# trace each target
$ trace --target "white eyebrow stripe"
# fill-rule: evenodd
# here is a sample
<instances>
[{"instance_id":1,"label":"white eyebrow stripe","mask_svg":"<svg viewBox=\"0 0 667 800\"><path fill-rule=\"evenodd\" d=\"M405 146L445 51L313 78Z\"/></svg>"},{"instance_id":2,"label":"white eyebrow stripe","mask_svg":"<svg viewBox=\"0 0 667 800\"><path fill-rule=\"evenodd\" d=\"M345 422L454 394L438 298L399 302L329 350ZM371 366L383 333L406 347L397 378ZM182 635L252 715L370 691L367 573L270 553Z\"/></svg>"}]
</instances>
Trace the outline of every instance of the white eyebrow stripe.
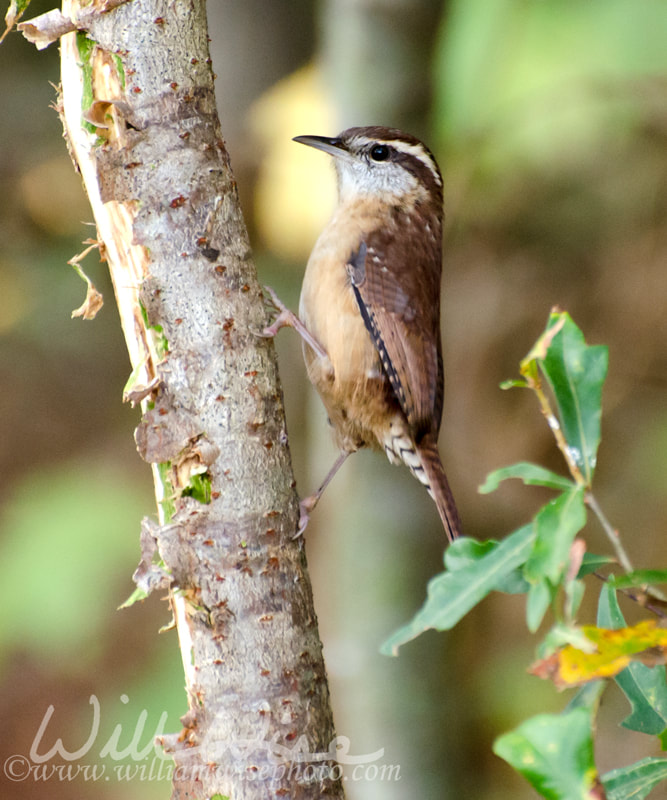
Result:
<instances>
[{"instance_id":1,"label":"white eyebrow stripe","mask_svg":"<svg viewBox=\"0 0 667 800\"><path fill-rule=\"evenodd\" d=\"M397 139L386 140L378 139L374 139L364 136L355 137L358 144L362 146L369 145L373 143L381 143L393 148L398 151L416 158L420 161L432 172L438 186L442 186L442 181L440 177L439 171L433 159L421 145L408 143Z\"/></svg>"},{"instance_id":2,"label":"white eyebrow stripe","mask_svg":"<svg viewBox=\"0 0 667 800\"><path fill-rule=\"evenodd\" d=\"M432 171L438 185L441 185L441 181L438 168L433 159L423 147L398 140L394 140L386 143L399 151L410 155L421 161L426 167Z\"/></svg>"}]
</instances>

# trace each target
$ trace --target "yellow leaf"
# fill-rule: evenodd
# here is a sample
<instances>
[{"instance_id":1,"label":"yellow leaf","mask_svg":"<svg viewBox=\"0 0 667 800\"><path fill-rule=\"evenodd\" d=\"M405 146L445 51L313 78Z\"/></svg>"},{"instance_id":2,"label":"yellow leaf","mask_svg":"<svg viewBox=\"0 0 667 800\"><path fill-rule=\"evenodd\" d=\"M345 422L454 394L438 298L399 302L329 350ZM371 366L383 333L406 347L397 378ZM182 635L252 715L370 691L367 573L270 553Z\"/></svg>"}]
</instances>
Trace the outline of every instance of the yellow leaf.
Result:
<instances>
[{"instance_id":1,"label":"yellow leaf","mask_svg":"<svg viewBox=\"0 0 667 800\"><path fill-rule=\"evenodd\" d=\"M665 663L667 654L667 630L658 628L654 621L648 620L640 623L635 626L613 630L603 629L592 626L584 626L583 633L595 646L594 652L585 652L570 645L562 649L559 654L557 675L553 679L560 685L575 685L616 675L628 666L632 660L637 660L653 664Z\"/></svg>"},{"instance_id":2,"label":"yellow leaf","mask_svg":"<svg viewBox=\"0 0 667 800\"><path fill-rule=\"evenodd\" d=\"M592 626L584 626L579 630L591 644L590 649L568 645L544 659L533 664L529 671L533 674L545 679L551 679L557 687L562 689L600 679L612 677L622 671L633 661L639 661L649 666L667 663L667 630L658 627L654 621L646 620L634 626L613 630L605 629Z\"/></svg>"}]
</instances>

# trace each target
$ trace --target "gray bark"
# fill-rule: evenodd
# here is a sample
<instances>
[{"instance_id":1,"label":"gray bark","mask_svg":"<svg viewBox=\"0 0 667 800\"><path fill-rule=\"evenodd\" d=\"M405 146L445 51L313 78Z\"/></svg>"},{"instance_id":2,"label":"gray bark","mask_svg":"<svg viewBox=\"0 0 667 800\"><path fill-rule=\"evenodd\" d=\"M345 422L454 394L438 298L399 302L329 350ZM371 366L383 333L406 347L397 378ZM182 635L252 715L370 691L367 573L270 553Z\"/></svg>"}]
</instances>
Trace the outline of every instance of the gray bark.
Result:
<instances>
[{"instance_id":1,"label":"gray bark","mask_svg":"<svg viewBox=\"0 0 667 800\"><path fill-rule=\"evenodd\" d=\"M267 320L215 106L204 0L137 0L125 3L94 3L100 13L66 0L56 37L72 22L79 31L62 37L62 110L68 144L87 190L95 218L101 250L108 261L133 370L128 398L142 402L144 415L135 435L139 452L153 467L161 524L144 521L138 582L146 589L168 585L183 657L189 706L181 732L163 738L176 763L173 797L208 797L216 793L235 798L344 796L334 766L335 742L328 690L302 539L296 538L298 510L273 343L256 336Z\"/></svg>"}]
</instances>

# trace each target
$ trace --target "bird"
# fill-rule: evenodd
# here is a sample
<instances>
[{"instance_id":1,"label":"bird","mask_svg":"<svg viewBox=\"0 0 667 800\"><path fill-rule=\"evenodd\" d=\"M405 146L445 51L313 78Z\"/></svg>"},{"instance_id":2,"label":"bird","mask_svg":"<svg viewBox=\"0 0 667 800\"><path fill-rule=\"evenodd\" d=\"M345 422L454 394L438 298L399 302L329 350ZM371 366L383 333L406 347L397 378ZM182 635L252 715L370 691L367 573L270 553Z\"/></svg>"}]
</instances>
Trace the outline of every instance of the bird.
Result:
<instances>
[{"instance_id":1,"label":"bird","mask_svg":"<svg viewBox=\"0 0 667 800\"><path fill-rule=\"evenodd\" d=\"M268 336L287 323L302 334L307 375L323 401L341 454L318 491L302 503L302 513L308 514L348 455L364 447L384 451L392 464L404 464L427 489L434 500L449 542L461 535L461 521L437 447L443 407L444 386L440 324L440 293L442 254L443 180L435 157L418 138L396 129L382 126L351 127L334 137L310 135L294 137L294 141L331 155L337 176L338 201L332 216L315 243L304 273L297 318L270 292L280 313L273 325L266 329Z\"/></svg>"}]
</instances>

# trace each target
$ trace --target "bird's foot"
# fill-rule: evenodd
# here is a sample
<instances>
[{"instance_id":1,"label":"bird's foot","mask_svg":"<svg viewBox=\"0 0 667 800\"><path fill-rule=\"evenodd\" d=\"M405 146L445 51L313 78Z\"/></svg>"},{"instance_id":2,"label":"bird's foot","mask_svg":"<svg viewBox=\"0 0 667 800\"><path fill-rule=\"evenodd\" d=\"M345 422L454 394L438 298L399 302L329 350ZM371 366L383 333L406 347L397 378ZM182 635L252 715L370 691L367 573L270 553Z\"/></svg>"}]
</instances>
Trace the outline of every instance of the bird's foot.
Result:
<instances>
[{"instance_id":1,"label":"bird's foot","mask_svg":"<svg viewBox=\"0 0 667 800\"><path fill-rule=\"evenodd\" d=\"M329 359L327 353L295 313L286 307L272 288L265 285L264 290L268 295L271 303L278 312L278 314L271 325L267 326L261 331L259 335L268 338L273 338L282 327L292 327L313 350L318 356Z\"/></svg>"},{"instance_id":2,"label":"bird's foot","mask_svg":"<svg viewBox=\"0 0 667 800\"><path fill-rule=\"evenodd\" d=\"M299 508L300 513L299 518L299 523L297 532L293 538L296 539L303 534L310 520L310 514L315 507L322 492L318 492L300 501Z\"/></svg>"},{"instance_id":3,"label":"bird's foot","mask_svg":"<svg viewBox=\"0 0 667 800\"><path fill-rule=\"evenodd\" d=\"M341 451L341 452L321 485L316 492L301 500L300 503L300 512L299 525L295 539L302 535L309 521L311 513L319 501L326 488L349 455L351 451Z\"/></svg>"},{"instance_id":4,"label":"bird's foot","mask_svg":"<svg viewBox=\"0 0 667 800\"><path fill-rule=\"evenodd\" d=\"M267 338L271 338L275 336L280 329L284 327L295 327L300 321L294 313L284 305L273 288L265 285L264 291L267 296L267 305L271 305L278 313L272 324L266 327L262 330L261 334Z\"/></svg>"}]
</instances>

